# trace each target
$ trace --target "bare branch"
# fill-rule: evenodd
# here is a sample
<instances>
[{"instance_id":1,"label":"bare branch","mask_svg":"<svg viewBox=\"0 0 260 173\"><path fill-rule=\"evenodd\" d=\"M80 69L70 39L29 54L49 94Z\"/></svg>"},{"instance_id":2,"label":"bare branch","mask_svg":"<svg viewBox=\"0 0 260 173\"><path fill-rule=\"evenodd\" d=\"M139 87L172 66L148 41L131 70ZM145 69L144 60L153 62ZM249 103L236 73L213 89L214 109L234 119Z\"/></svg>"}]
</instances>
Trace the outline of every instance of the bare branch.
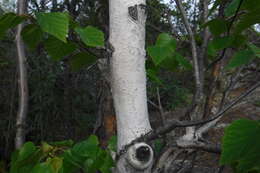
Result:
<instances>
[{"instance_id":1,"label":"bare branch","mask_svg":"<svg viewBox=\"0 0 260 173\"><path fill-rule=\"evenodd\" d=\"M250 94L257 88L260 86L260 82L258 82L245 92L232 101L230 104L225 107L215 115L214 116L210 118L205 120L191 121L190 122L184 121L172 120L172 122L168 125L150 133L141 138L144 138L146 142L147 141L153 140L169 132L178 127L188 127L202 125L208 123L217 119L223 115L226 112L243 99Z\"/></svg>"},{"instance_id":2,"label":"bare branch","mask_svg":"<svg viewBox=\"0 0 260 173\"><path fill-rule=\"evenodd\" d=\"M179 9L183 19L184 25L187 31L191 41L192 56L193 60L194 70L195 74L196 88L197 92L202 92L202 88L200 76L198 60L196 44L194 34L188 21L188 19L182 4L180 0L175 0L176 3Z\"/></svg>"},{"instance_id":3,"label":"bare branch","mask_svg":"<svg viewBox=\"0 0 260 173\"><path fill-rule=\"evenodd\" d=\"M181 145L177 145L178 147L188 149L188 148L192 149L196 149L212 153L220 154L221 152L221 146L217 144L207 144L202 142L196 141L195 141L191 143L183 146Z\"/></svg>"},{"instance_id":4,"label":"bare branch","mask_svg":"<svg viewBox=\"0 0 260 173\"><path fill-rule=\"evenodd\" d=\"M17 28L16 41L17 52L18 62L17 60L18 66L18 78L19 98L19 106L16 121L16 128L15 145L16 149L20 148L23 144L25 140L25 122L27 114L28 108L28 84L27 80L26 61L24 44L21 37L21 33L23 26L23 24L19 24ZM26 0L18 0L17 3L17 11L18 15L25 14L27 6L27 4Z\"/></svg>"}]
</instances>

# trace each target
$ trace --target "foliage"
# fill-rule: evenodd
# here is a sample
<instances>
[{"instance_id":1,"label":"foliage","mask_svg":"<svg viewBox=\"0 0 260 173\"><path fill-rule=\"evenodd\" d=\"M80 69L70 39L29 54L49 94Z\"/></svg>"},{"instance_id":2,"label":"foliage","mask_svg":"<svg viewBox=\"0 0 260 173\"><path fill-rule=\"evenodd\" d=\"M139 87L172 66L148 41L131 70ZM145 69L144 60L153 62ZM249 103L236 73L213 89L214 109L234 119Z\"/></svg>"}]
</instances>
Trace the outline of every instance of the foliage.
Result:
<instances>
[{"instance_id":1,"label":"foliage","mask_svg":"<svg viewBox=\"0 0 260 173\"><path fill-rule=\"evenodd\" d=\"M111 169L114 165L114 162L111 156L111 152L116 152L112 149L114 149L116 144L115 139L110 141L108 149L103 149L99 147L99 143L97 137L92 135L87 139L79 143L75 143L71 140L55 142L48 143L43 141L40 146L35 146L35 144L31 142L26 142L19 150L15 151L12 155L10 169L10 173L72 173L81 170L88 173L94 173L98 170L104 173L110 173Z\"/></svg>"},{"instance_id":2,"label":"foliage","mask_svg":"<svg viewBox=\"0 0 260 173\"><path fill-rule=\"evenodd\" d=\"M231 165L236 173L260 172L260 122L246 119L242 119L234 122L227 128L226 128L222 143L223 151L221 157L220 163L223 164Z\"/></svg>"},{"instance_id":3,"label":"foliage","mask_svg":"<svg viewBox=\"0 0 260 173\"><path fill-rule=\"evenodd\" d=\"M55 125L55 120L60 121L64 119L58 112L62 109L69 123L72 119L77 119L75 124L86 128L86 121L90 121L83 115L96 108L93 92L86 83L79 83L83 86L77 90L66 83L73 74L70 70L74 73L92 66L97 60L96 52L104 49L106 33L102 32L96 21L98 11L90 1L88 5L79 5L79 9L85 6L93 13L88 13L84 19L91 18L86 22L80 22L80 16L72 16L66 12L37 12L36 15L20 16L13 13L7 13L0 16L0 39L4 40L8 32L20 23L26 21L22 33L23 40L33 52L28 61L32 69L30 76L31 96L30 101L32 106L30 114L34 119L29 123L34 124L34 120L42 121L41 125L44 129L43 122ZM185 42L189 41L183 27L180 23L180 14L174 10L169 11L176 18L177 32L180 36L179 40L169 33L165 33L171 30L165 16L169 9L158 1L148 1L149 7L157 8L157 13L148 13L148 24L154 24L161 27L163 31L158 36L152 32L148 32L148 42L147 53L151 58L147 60L147 75L154 84L148 90L150 99L157 99L156 91L159 87L165 108L170 109L189 104L191 99L189 95L193 88L185 86L190 80L192 66L191 59L191 54L185 46ZM43 143L39 146L35 146L32 142L27 142L20 150L13 153L10 173L32 172L68 173L80 169L86 172L94 172L98 169L102 172L109 172L109 168L113 165L109 150L115 150L115 145L110 144L107 150L100 149L96 136L92 136L86 140L75 144L70 141L51 143ZM216 17L214 11L221 5L222 0L215 0L209 15L210 21L198 26L202 28L208 27L212 35L211 39L207 47L208 58L204 61L209 64L218 58L220 54L226 50L231 50L228 56L225 71L246 66L260 57L258 44L251 41L248 37L248 32L260 19L259 13L260 1L240 0L232 0L224 10L224 18ZM259 122L247 120L234 121L226 130L223 140L223 152L221 156L221 164L232 165L236 172L259 172L259 152L260 141ZM2 46L0 56L0 69L10 67L11 62L2 58ZM67 108L74 103L76 106L73 116L68 114ZM195 29L196 40L199 47L201 42L200 31ZM42 50L46 50L47 56L39 55ZM85 73L76 77L82 79L82 76L92 76ZM157 141L156 150L160 150L161 144ZM69 86L73 90L73 94L68 91ZM67 102L73 99L76 103ZM148 8L149 12L155 10ZM50 120L47 116L54 117ZM71 95L70 99L65 96ZM151 44L156 39L155 44ZM92 73L97 74L97 70ZM83 99L87 94L87 99ZM187 7L191 6L187 3ZM46 89L38 89L42 87Z\"/></svg>"}]
</instances>

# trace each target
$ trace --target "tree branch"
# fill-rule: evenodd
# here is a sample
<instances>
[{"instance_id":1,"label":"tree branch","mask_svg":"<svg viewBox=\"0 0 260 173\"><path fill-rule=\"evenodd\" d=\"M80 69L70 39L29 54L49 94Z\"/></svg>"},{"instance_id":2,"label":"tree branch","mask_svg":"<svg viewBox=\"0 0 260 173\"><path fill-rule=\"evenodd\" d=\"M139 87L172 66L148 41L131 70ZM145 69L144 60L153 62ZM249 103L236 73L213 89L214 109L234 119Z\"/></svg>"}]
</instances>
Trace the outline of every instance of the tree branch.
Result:
<instances>
[{"instance_id":1,"label":"tree branch","mask_svg":"<svg viewBox=\"0 0 260 173\"><path fill-rule=\"evenodd\" d=\"M23 24L19 24L17 28L16 41L17 52L17 56L18 60L17 59L18 71L18 78L19 98L19 106L17 115L16 120L16 130L15 143L15 147L16 149L20 148L23 144L25 140L25 122L27 114L28 108L28 88L27 75L26 66L25 47L21 37L21 33L23 26ZM18 0L17 3L17 11L18 15L25 14L27 6L27 4L26 0Z\"/></svg>"},{"instance_id":2,"label":"tree branch","mask_svg":"<svg viewBox=\"0 0 260 173\"><path fill-rule=\"evenodd\" d=\"M169 132L178 127L188 127L202 125L208 123L217 119L230 109L240 101L244 98L250 94L257 88L260 86L260 82L257 82L256 84L252 86L252 87L242 94L235 99L228 105L218 112L217 114L210 118L205 120L191 121L190 122L184 121L173 120L167 126L159 128L155 131L153 131L150 133L141 138L142 139L144 138L145 141L148 141L153 140Z\"/></svg>"},{"instance_id":3,"label":"tree branch","mask_svg":"<svg viewBox=\"0 0 260 173\"><path fill-rule=\"evenodd\" d=\"M196 90L198 90L198 92L202 92L202 88L200 75L199 68L197 52L196 44L194 34L188 21L188 19L186 15L185 11L182 4L180 0L175 0L175 2L180 11L184 24L185 27L190 38L191 42L191 46L193 62L195 75L196 86Z\"/></svg>"}]
</instances>

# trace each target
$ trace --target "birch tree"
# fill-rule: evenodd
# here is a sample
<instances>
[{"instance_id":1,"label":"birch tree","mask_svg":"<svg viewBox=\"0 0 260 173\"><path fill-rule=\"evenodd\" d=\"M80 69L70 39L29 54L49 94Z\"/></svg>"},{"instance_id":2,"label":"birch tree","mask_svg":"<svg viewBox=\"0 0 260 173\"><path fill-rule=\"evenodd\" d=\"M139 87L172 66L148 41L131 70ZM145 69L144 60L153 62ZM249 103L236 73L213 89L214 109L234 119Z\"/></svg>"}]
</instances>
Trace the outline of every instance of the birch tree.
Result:
<instances>
[{"instance_id":1,"label":"birch tree","mask_svg":"<svg viewBox=\"0 0 260 173\"><path fill-rule=\"evenodd\" d=\"M117 172L149 172L153 159L153 151L151 147L145 143L133 143L131 147L126 147L135 139L150 132L151 128L148 117L147 101L146 97L146 84L145 61L145 32L146 10L146 4L145 0L111 0L109 5L110 27L110 31L109 38L110 46L113 51L111 61L111 79L112 91L117 119L118 143L117 150L119 157L117 165Z\"/></svg>"}]
</instances>

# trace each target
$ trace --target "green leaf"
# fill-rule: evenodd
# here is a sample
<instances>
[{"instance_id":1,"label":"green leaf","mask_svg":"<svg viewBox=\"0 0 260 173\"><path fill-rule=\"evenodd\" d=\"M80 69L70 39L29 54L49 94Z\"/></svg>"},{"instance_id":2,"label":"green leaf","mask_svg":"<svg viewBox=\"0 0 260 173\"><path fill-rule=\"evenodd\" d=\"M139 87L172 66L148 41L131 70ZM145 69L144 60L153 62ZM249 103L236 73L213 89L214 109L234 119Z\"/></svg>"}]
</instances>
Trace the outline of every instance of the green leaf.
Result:
<instances>
[{"instance_id":1,"label":"green leaf","mask_svg":"<svg viewBox=\"0 0 260 173\"><path fill-rule=\"evenodd\" d=\"M221 50L225 48L227 48L231 46L233 42L233 37L229 36L224 36L226 37L218 37L209 42L209 47L210 47L216 50L217 51Z\"/></svg>"},{"instance_id":2,"label":"green leaf","mask_svg":"<svg viewBox=\"0 0 260 173\"><path fill-rule=\"evenodd\" d=\"M179 62L176 60L175 55L176 54L172 54L174 55L168 56L161 62L160 67L161 67L167 70L174 72L178 69L179 65Z\"/></svg>"},{"instance_id":3,"label":"green leaf","mask_svg":"<svg viewBox=\"0 0 260 173\"><path fill-rule=\"evenodd\" d=\"M66 43L66 38L68 34L69 28L69 18L67 14L65 13L55 12L51 12L53 13L36 13L37 21L43 31L48 33L60 40Z\"/></svg>"},{"instance_id":4,"label":"green leaf","mask_svg":"<svg viewBox=\"0 0 260 173\"><path fill-rule=\"evenodd\" d=\"M163 83L158 77L158 76L157 72L153 69L148 69L147 68L146 73L149 79L157 84L162 86L163 84Z\"/></svg>"},{"instance_id":5,"label":"green leaf","mask_svg":"<svg viewBox=\"0 0 260 173\"><path fill-rule=\"evenodd\" d=\"M159 46L151 46L147 48L147 49L149 56L151 56L152 59L155 65L158 65L165 59L173 53L171 49L167 47Z\"/></svg>"},{"instance_id":6,"label":"green leaf","mask_svg":"<svg viewBox=\"0 0 260 173\"><path fill-rule=\"evenodd\" d=\"M32 142L28 142L24 144L19 151L18 161L21 161L26 159L34 153L35 153L36 149L36 147Z\"/></svg>"},{"instance_id":7,"label":"green leaf","mask_svg":"<svg viewBox=\"0 0 260 173\"><path fill-rule=\"evenodd\" d=\"M103 163L101 167L99 167L99 170L103 173L112 173L111 168L115 166L115 164L110 154L111 153L106 152L106 153Z\"/></svg>"},{"instance_id":8,"label":"green leaf","mask_svg":"<svg viewBox=\"0 0 260 173\"><path fill-rule=\"evenodd\" d=\"M173 37L166 33L163 33L158 36L155 46L149 46L147 49L149 56L151 56L153 61L155 65L158 65L165 60L165 59L173 54L175 50L176 46L176 42L173 38Z\"/></svg>"},{"instance_id":9,"label":"green leaf","mask_svg":"<svg viewBox=\"0 0 260 173\"><path fill-rule=\"evenodd\" d=\"M239 21L235 27L235 33L238 34L242 32L242 31L255 24L260 23L260 14L258 10L254 10L256 11L252 11L248 13L243 16L242 17L240 21Z\"/></svg>"},{"instance_id":10,"label":"green leaf","mask_svg":"<svg viewBox=\"0 0 260 173\"><path fill-rule=\"evenodd\" d=\"M31 50L35 49L39 43L43 40L43 33L38 25L32 24L28 24L30 25L25 26L22 31L21 34L24 41L28 46Z\"/></svg>"},{"instance_id":11,"label":"green leaf","mask_svg":"<svg viewBox=\"0 0 260 173\"><path fill-rule=\"evenodd\" d=\"M50 165L46 163L40 163L36 165L35 165L31 172L32 173L53 173Z\"/></svg>"},{"instance_id":12,"label":"green leaf","mask_svg":"<svg viewBox=\"0 0 260 173\"><path fill-rule=\"evenodd\" d=\"M253 51L256 57L260 58L260 48L254 45L255 44L248 43L249 48Z\"/></svg>"},{"instance_id":13,"label":"green leaf","mask_svg":"<svg viewBox=\"0 0 260 173\"><path fill-rule=\"evenodd\" d=\"M175 50L176 46L177 45L176 40L174 40L172 36L166 33L161 33L158 37L156 43L157 46L166 47L172 50L173 51Z\"/></svg>"},{"instance_id":14,"label":"green leaf","mask_svg":"<svg viewBox=\"0 0 260 173\"><path fill-rule=\"evenodd\" d=\"M112 150L110 151L115 151L116 153L117 149L117 136L113 136L109 139L108 144L108 149Z\"/></svg>"},{"instance_id":15,"label":"green leaf","mask_svg":"<svg viewBox=\"0 0 260 173\"><path fill-rule=\"evenodd\" d=\"M95 165L95 160L94 162L93 158L89 158L91 159L87 159L84 163L84 168L85 172L90 173L95 173L97 170L98 169Z\"/></svg>"},{"instance_id":16,"label":"green leaf","mask_svg":"<svg viewBox=\"0 0 260 173\"><path fill-rule=\"evenodd\" d=\"M0 17L0 38L2 38L7 30L12 28L23 22L26 18L25 16L21 16L17 15L14 13L8 13L4 14L4 15Z\"/></svg>"},{"instance_id":17,"label":"green leaf","mask_svg":"<svg viewBox=\"0 0 260 173\"><path fill-rule=\"evenodd\" d=\"M77 144L72 148L72 152L74 155L74 153L81 156L85 157L89 157L94 158L97 156L99 149L98 145L99 143L97 137L93 135L91 135L88 139Z\"/></svg>"},{"instance_id":18,"label":"green leaf","mask_svg":"<svg viewBox=\"0 0 260 173\"><path fill-rule=\"evenodd\" d=\"M54 37L50 36L44 43L46 49L48 53L51 57L53 60L58 61L60 60L65 56L70 54L76 50L76 45L74 43L70 42L65 43L59 40Z\"/></svg>"},{"instance_id":19,"label":"green leaf","mask_svg":"<svg viewBox=\"0 0 260 173\"><path fill-rule=\"evenodd\" d=\"M72 172L70 171L75 170L79 168L82 168L81 164L82 166L83 162L84 164L85 158L79 155L75 154L73 154L71 150L67 150L67 152L66 150L62 156L64 158L63 163L63 167L65 172Z\"/></svg>"},{"instance_id":20,"label":"green leaf","mask_svg":"<svg viewBox=\"0 0 260 173\"><path fill-rule=\"evenodd\" d=\"M233 0L226 8L224 12L225 16L228 16L226 17L234 15L237 10L239 6L239 4L241 0Z\"/></svg>"},{"instance_id":21,"label":"green leaf","mask_svg":"<svg viewBox=\"0 0 260 173\"><path fill-rule=\"evenodd\" d=\"M260 8L260 0L253 0L255 1L249 0L244 0L242 4L242 9L245 9L249 11L253 11L258 10L259 12Z\"/></svg>"},{"instance_id":22,"label":"green leaf","mask_svg":"<svg viewBox=\"0 0 260 173\"><path fill-rule=\"evenodd\" d=\"M247 38L246 36L239 34L234 34L231 36L233 39L231 47L236 48L238 48L244 46L246 44Z\"/></svg>"},{"instance_id":23,"label":"green leaf","mask_svg":"<svg viewBox=\"0 0 260 173\"><path fill-rule=\"evenodd\" d=\"M41 148L43 152L44 153L48 154L51 150L53 150L54 147L45 142L42 142Z\"/></svg>"},{"instance_id":24,"label":"green leaf","mask_svg":"<svg viewBox=\"0 0 260 173\"><path fill-rule=\"evenodd\" d=\"M207 26L209 26L209 29L213 35L218 36L223 33L227 32L228 28L227 22L225 20L221 19L214 19L210 21L205 24Z\"/></svg>"},{"instance_id":25,"label":"green leaf","mask_svg":"<svg viewBox=\"0 0 260 173\"><path fill-rule=\"evenodd\" d=\"M51 158L51 160L49 161L49 165L50 165L53 171L53 173L58 173L62 167L63 163L63 159L59 157L55 157Z\"/></svg>"},{"instance_id":26,"label":"green leaf","mask_svg":"<svg viewBox=\"0 0 260 173\"><path fill-rule=\"evenodd\" d=\"M94 56L86 52L81 52L73 56L71 60L70 61L70 65L73 71L77 71L81 69L89 66L93 64L97 61L97 58Z\"/></svg>"},{"instance_id":27,"label":"green leaf","mask_svg":"<svg viewBox=\"0 0 260 173\"><path fill-rule=\"evenodd\" d=\"M221 156L220 163L223 164L229 164L229 165L234 163L237 162L237 172L239 173L243 173L247 172L253 168L260 170L260 147L259 149L260 144L260 123L256 121L246 119L242 119L234 122L227 128L225 130L225 134L223 138L222 145L223 150Z\"/></svg>"},{"instance_id":28,"label":"green leaf","mask_svg":"<svg viewBox=\"0 0 260 173\"><path fill-rule=\"evenodd\" d=\"M176 52L175 51L174 57L179 64L184 68L188 70L191 70L192 68L192 66L190 62L180 54Z\"/></svg>"},{"instance_id":29,"label":"green leaf","mask_svg":"<svg viewBox=\"0 0 260 173\"><path fill-rule=\"evenodd\" d=\"M248 64L252 59L254 57L254 53L252 51L248 50L244 50L240 51L236 53L235 54L232 58L227 66L227 68L233 68L238 67L242 65Z\"/></svg>"},{"instance_id":30,"label":"green leaf","mask_svg":"<svg viewBox=\"0 0 260 173\"><path fill-rule=\"evenodd\" d=\"M84 28L78 28L80 27L75 28L75 30L80 36L80 37L84 43L88 46L95 47L104 47L104 33L96 28L91 26L88 26Z\"/></svg>"}]
</instances>

